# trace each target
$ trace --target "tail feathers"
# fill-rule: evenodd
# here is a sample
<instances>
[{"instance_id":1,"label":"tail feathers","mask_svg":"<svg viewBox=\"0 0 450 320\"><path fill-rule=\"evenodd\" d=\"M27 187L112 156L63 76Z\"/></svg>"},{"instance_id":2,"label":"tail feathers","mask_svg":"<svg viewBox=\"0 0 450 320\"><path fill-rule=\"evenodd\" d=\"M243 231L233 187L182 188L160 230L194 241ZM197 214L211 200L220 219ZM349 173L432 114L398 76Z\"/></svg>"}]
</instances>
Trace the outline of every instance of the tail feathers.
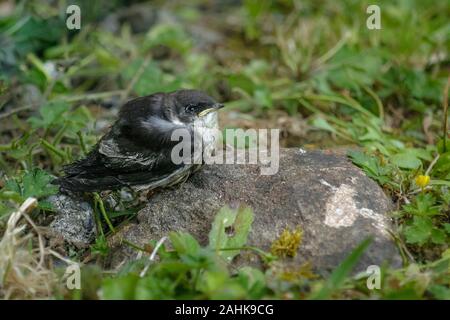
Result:
<instances>
[{"instance_id":1,"label":"tail feathers","mask_svg":"<svg viewBox=\"0 0 450 320\"><path fill-rule=\"evenodd\" d=\"M77 192L92 192L106 190L114 190L126 185L126 184L116 178L111 176L103 177L99 177L95 179L89 179L78 177L72 177L68 176L55 179L51 183L55 185L59 185L62 190L67 190Z\"/></svg>"},{"instance_id":2,"label":"tail feathers","mask_svg":"<svg viewBox=\"0 0 450 320\"><path fill-rule=\"evenodd\" d=\"M178 170L172 172L162 173L158 175L151 171L144 172L122 173L118 173L115 175L110 175L115 173L110 171L109 175L86 173L75 175L69 175L53 180L52 184L59 185L62 190L67 190L77 192L90 192L106 190L115 190L125 186L148 185L149 187L152 185L157 186L165 184L179 176L184 176L184 172L190 171L183 168L179 168Z\"/></svg>"},{"instance_id":3,"label":"tail feathers","mask_svg":"<svg viewBox=\"0 0 450 320\"><path fill-rule=\"evenodd\" d=\"M99 157L97 152L91 152L86 158L78 160L70 164L64 166L63 169L67 176L72 176L81 175L89 173L94 174L103 174L107 173L111 169L106 168Z\"/></svg>"}]
</instances>

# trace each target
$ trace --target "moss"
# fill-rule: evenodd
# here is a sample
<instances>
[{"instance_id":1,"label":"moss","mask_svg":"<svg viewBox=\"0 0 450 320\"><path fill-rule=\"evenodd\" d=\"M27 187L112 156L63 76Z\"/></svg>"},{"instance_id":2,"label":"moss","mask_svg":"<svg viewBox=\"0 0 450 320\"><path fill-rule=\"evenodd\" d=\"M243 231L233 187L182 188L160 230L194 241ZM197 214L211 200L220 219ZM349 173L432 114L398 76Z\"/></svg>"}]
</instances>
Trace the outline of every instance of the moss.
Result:
<instances>
[{"instance_id":1,"label":"moss","mask_svg":"<svg viewBox=\"0 0 450 320\"><path fill-rule=\"evenodd\" d=\"M295 257L302 240L303 232L300 227L298 227L291 231L289 228L285 229L279 237L279 238L275 240L272 244L271 249L271 253L276 256L282 258L291 257Z\"/></svg>"},{"instance_id":2,"label":"moss","mask_svg":"<svg viewBox=\"0 0 450 320\"><path fill-rule=\"evenodd\" d=\"M286 266L282 267L278 274L280 280L282 280L290 282L299 281L297 280L305 279L310 280L318 278L319 276L315 274L312 270L312 266L310 262L306 262L299 266Z\"/></svg>"}]
</instances>

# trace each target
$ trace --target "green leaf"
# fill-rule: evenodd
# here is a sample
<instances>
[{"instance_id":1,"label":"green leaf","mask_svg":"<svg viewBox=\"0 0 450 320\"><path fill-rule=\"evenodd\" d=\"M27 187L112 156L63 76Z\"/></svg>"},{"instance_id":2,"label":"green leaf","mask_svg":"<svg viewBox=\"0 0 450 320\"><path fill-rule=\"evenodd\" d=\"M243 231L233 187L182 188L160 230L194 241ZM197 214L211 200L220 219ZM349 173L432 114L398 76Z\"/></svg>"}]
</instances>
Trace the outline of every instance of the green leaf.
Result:
<instances>
[{"instance_id":1,"label":"green leaf","mask_svg":"<svg viewBox=\"0 0 450 320\"><path fill-rule=\"evenodd\" d=\"M30 172L27 172L24 176L22 181L23 185L23 194L24 198L31 197L41 198L58 193L58 187L55 185L51 185L50 183L53 179L53 177L43 170L39 169L35 169Z\"/></svg>"},{"instance_id":2,"label":"green leaf","mask_svg":"<svg viewBox=\"0 0 450 320\"><path fill-rule=\"evenodd\" d=\"M433 229L433 224L430 218L426 217L415 216L412 225L405 227L404 234L408 243L417 244L421 245L425 243L430 239L431 233Z\"/></svg>"},{"instance_id":3,"label":"green leaf","mask_svg":"<svg viewBox=\"0 0 450 320\"><path fill-rule=\"evenodd\" d=\"M198 289L205 293L209 295L213 294L215 290L216 291L222 288L229 277L228 273L227 272L213 271L206 271L202 274L201 279L201 281L199 281L199 285Z\"/></svg>"},{"instance_id":4,"label":"green leaf","mask_svg":"<svg viewBox=\"0 0 450 320\"><path fill-rule=\"evenodd\" d=\"M320 129L334 133L336 133L336 132L335 128L330 125L328 121L321 117L317 117L313 119L312 124L315 127L319 129Z\"/></svg>"},{"instance_id":5,"label":"green leaf","mask_svg":"<svg viewBox=\"0 0 450 320\"><path fill-rule=\"evenodd\" d=\"M103 299L112 300L130 300L135 298L135 292L137 284L140 278L135 274L130 273L124 276L113 278L108 278L103 281L101 294Z\"/></svg>"},{"instance_id":6,"label":"green leaf","mask_svg":"<svg viewBox=\"0 0 450 320\"><path fill-rule=\"evenodd\" d=\"M430 185L441 185L450 187L450 181L444 180L436 180L434 179L430 181Z\"/></svg>"},{"instance_id":7,"label":"green leaf","mask_svg":"<svg viewBox=\"0 0 450 320\"><path fill-rule=\"evenodd\" d=\"M446 223L443 225L445 230L449 235L450 233L450 223Z\"/></svg>"},{"instance_id":8,"label":"green leaf","mask_svg":"<svg viewBox=\"0 0 450 320\"><path fill-rule=\"evenodd\" d=\"M182 53L186 52L191 46L191 41L186 35L183 29L180 25L172 24L158 24L150 29L144 40L143 47L147 49L160 45L163 45L170 48Z\"/></svg>"},{"instance_id":9,"label":"green leaf","mask_svg":"<svg viewBox=\"0 0 450 320\"><path fill-rule=\"evenodd\" d=\"M247 207L240 207L237 211L233 210L228 207L223 207L216 216L209 234L209 247L219 252L220 255L230 262L239 252L239 250L221 250L228 248L238 248L244 246L247 241L248 234L250 230L254 217L252 210Z\"/></svg>"},{"instance_id":10,"label":"green leaf","mask_svg":"<svg viewBox=\"0 0 450 320\"><path fill-rule=\"evenodd\" d=\"M432 285L428 290L432 293L435 298L439 300L450 300L450 288L447 287L443 285Z\"/></svg>"},{"instance_id":11,"label":"green leaf","mask_svg":"<svg viewBox=\"0 0 450 320\"><path fill-rule=\"evenodd\" d=\"M431 153L431 150L422 149L418 148L409 148L408 147L407 152L416 156L417 158L428 161L432 161L433 159L433 157Z\"/></svg>"},{"instance_id":12,"label":"green leaf","mask_svg":"<svg viewBox=\"0 0 450 320\"><path fill-rule=\"evenodd\" d=\"M259 86L254 92L255 103L265 108L271 108L273 107L273 103L272 99L271 92L266 86Z\"/></svg>"},{"instance_id":13,"label":"green leaf","mask_svg":"<svg viewBox=\"0 0 450 320\"><path fill-rule=\"evenodd\" d=\"M54 123L60 122L62 115L69 110L70 106L65 102L51 102L42 106L39 111L41 117L32 117L28 120L31 124L33 128L47 128L51 127Z\"/></svg>"},{"instance_id":14,"label":"green leaf","mask_svg":"<svg viewBox=\"0 0 450 320\"><path fill-rule=\"evenodd\" d=\"M422 162L413 153L409 153L405 152L403 153L399 153L394 155L391 159L392 163L403 169L415 169L419 168L422 164Z\"/></svg>"},{"instance_id":15,"label":"green leaf","mask_svg":"<svg viewBox=\"0 0 450 320\"><path fill-rule=\"evenodd\" d=\"M444 153L444 140L442 139L440 139L436 145L439 153ZM445 154L448 151L450 151L450 139L446 139L445 144Z\"/></svg>"},{"instance_id":16,"label":"green leaf","mask_svg":"<svg viewBox=\"0 0 450 320\"><path fill-rule=\"evenodd\" d=\"M169 234L169 238L174 248L180 255L184 254L191 255L195 255L199 252L200 247L199 243L190 234L183 232L170 232Z\"/></svg>"},{"instance_id":17,"label":"green leaf","mask_svg":"<svg viewBox=\"0 0 450 320\"><path fill-rule=\"evenodd\" d=\"M17 22L17 26L13 26L15 30L12 35L12 39L14 39L15 45L15 49L20 56L26 55L29 52L38 52L38 51L49 47L57 42L63 34L65 26L63 20L56 17L43 19L41 18L27 16Z\"/></svg>"},{"instance_id":18,"label":"green leaf","mask_svg":"<svg viewBox=\"0 0 450 320\"><path fill-rule=\"evenodd\" d=\"M446 241L446 235L444 231L436 228L435 228L431 230L431 241L436 244L444 244Z\"/></svg>"},{"instance_id":19,"label":"green leaf","mask_svg":"<svg viewBox=\"0 0 450 320\"><path fill-rule=\"evenodd\" d=\"M263 295L266 290L266 282L264 273L261 270L247 266L240 268L237 276L239 281L246 290L248 295L248 299L260 299Z\"/></svg>"},{"instance_id":20,"label":"green leaf","mask_svg":"<svg viewBox=\"0 0 450 320\"><path fill-rule=\"evenodd\" d=\"M312 296L313 299L328 299L333 293L341 288L348 276L372 241L372 239L368 238L358 245L344 261L333 271L331 275L322 288L319 292Z\"/></svg>"},{"instance_id":21,"label":"green leaf","mask_svg":"<svg viewBox=\"0 0 450 320\"><path fill-rule=\"evenodd\" d=\"M440 207L436 205L436 198L432 195L428 193L421 193L416 197L412 203L403 206L403 208L407 213L418 216L432 216L440 214Z\"/></svg>"},{"instance_id":22,"label":"green leaf","mask_svg":"<svg viewBox=\"0 0 450 320\"><path fill-rule=\"evenodd\" d=\"M432 172L438 175L444 175L449 173L450 171L450 151L442 154L441 154L434 167L433 168Z\"/></svg>"},{"instance_id":23,"label":"green leaf","mask_svg":"<svg viewBox=\"0 0 450 320\"><path fill-rule=\"evenodd\" d=\"M68 130L72 132L74 134L79 131L85 128L86 128L86 123L88 123L93 119L89 109L84 106L82 106L77 108L73 111L69 113L65 120L67 124L68 128Z\"/></svg>"},{"instance_id":24,"label":"green leaf","mask_svg":"<svg viewBox=\"0 0 450 320\"><path fill-rule=\"evenodd\" d=\"M150 61L145 67L143 72L137 80L133 88L136 93L141 96L150 94L156 92L166 92L173 91L180 88L182 83L181 79L170 74L163 72L156 62ZM144 62L144 59L137 59L124 69L122 73L123 77L128 81L131 81L138 72Z\"/></svg>"},{"instance_id":25,"label":"green leaf","mask_svg":"<svg viewBox=\"0 0 450 320\"><path fill-rule=\"evenodd\" d=\"M350 150L348 154L354 164L362 168L369 177L376 180L381 184L388 183L390 180L388 176L389 168L381 165L379 158L372 156L367 155L360 151L356 151Z\"/></svg>"},{"instance_id":26,"label":"green leaf","mask_svg":"<svg viewBox=\"0 0 450 320\"><path fill-rule=\"evenodd\" d=\"M8 198L17 202L22 202L29 197L34 197L38 199L41 199L57 193L58 191L58 187L49 183L54 179L47 172L38 168L36 168L31 171L26 172L20 177L16 179L12 179L7 181L4 188L1 191L1 198ZM42 201L39 205L39 207L48 209L48 204Z\"/></svg>"}]
</instances>

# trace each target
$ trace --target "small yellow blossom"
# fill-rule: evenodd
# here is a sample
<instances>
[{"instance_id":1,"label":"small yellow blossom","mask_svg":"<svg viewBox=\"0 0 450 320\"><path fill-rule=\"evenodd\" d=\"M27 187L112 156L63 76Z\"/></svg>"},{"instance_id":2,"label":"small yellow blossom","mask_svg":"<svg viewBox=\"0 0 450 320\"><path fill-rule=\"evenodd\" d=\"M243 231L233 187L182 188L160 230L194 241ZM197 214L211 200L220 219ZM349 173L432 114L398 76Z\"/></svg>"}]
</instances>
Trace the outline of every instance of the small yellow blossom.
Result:
<instances>
[{"instance_id":1,"label":"small yellow blossom","mask_svg":"<svg viewBox=\"0 0 450 320\"><path fill-rule=\"evenodd\" d=\"M426 175L420 175L416 177L415 180L416 185L423 189L429 184L430 180L430 176Z\"/></svg>"}]
</instances>

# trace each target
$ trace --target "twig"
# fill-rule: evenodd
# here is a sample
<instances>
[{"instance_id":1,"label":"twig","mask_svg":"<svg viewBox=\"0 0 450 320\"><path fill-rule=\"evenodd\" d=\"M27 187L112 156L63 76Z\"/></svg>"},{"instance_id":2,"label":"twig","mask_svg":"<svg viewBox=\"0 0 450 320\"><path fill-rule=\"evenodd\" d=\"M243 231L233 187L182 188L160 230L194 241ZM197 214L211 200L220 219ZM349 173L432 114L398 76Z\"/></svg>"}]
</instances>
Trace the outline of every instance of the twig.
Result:
<instances>
[{"instance_id":1,"label":"twig","mask_svg":"<svg viewBox=\"0 0 450 320\"><path fill-rule=\"evenodd\" d=\"M74 265L79 263L73 261L69 259L64 257L58 253L51 249L49 249L48 252L57 258L69 265Z\"/></svg>"},{"instance_id":2,"label":"twig","mask_svg":"<svg viewBox=\"0 0 450 320\"><path fill-rule=\"evenodd\" d=\"M154 259L156 255L157 252L167 238L167 237L164 236L158 241L154 249L149 258L149 261L139 275L141 278L144 277L151 263Z\"/></svg>"},{"instance_id":3,"label":"twig","mask_svg":"<svg viewBox=\"0 0 450 320\"><path fill-rule=\"evenodd\" d=\"M350 33L345 33L343 37L336 43L336 45L329 50L315 61L315 65L319 66L323 64L330 59L345 45L347 41L350 37Z\"/></svg>"},{"instance_id":4,"label":"twig","mask_svg":"<svg viewBox=\"0 0 450 320\"><path fill-rule=\"evenodd\" d=\"M429 174L431 171L433 167L436 163L438 160L440 156L438 153L436 156L430 164L427 169L425 173L425 175L429 175Z\"/></svg>"},{"instance_id":5,"label":"twig","mask_svg":"<svg viewBox=\"0 0 450 320\"><path fill-rule=\"evenodd\" d=\"M26 105L28 106L19 107L3 113L1 114L0 115L0 120L6 118L19 112L28 110L32 109L35 105Z\"/></svg>"},{"instance_id":6,"label":"twig","mask_svg":"<svg viewBox=\"0 0 450 320\"><path fill-rule=\"evenodd\" d=\"M111 91L102 92L94 93L89 93L81 95L63 96L63 97L59 99L55 99L54 101L59 101L72 102L86 100L95 100L123 94L123 90L115 90Z\"/></svg>"},{"instance_id":7,"label":"twig","mask_svg":"<svg viewBox=\"0 0 450 320\"><path fill-rule=\"evenodd\" d=\"M23 213L23 216L32 227L35 231L38 237L39 246L40 260L38 266L42 268L45 260L45 251L43 238L41 233L36 225L29 216L25 213Z\"/></svg>"}]
</instances>

